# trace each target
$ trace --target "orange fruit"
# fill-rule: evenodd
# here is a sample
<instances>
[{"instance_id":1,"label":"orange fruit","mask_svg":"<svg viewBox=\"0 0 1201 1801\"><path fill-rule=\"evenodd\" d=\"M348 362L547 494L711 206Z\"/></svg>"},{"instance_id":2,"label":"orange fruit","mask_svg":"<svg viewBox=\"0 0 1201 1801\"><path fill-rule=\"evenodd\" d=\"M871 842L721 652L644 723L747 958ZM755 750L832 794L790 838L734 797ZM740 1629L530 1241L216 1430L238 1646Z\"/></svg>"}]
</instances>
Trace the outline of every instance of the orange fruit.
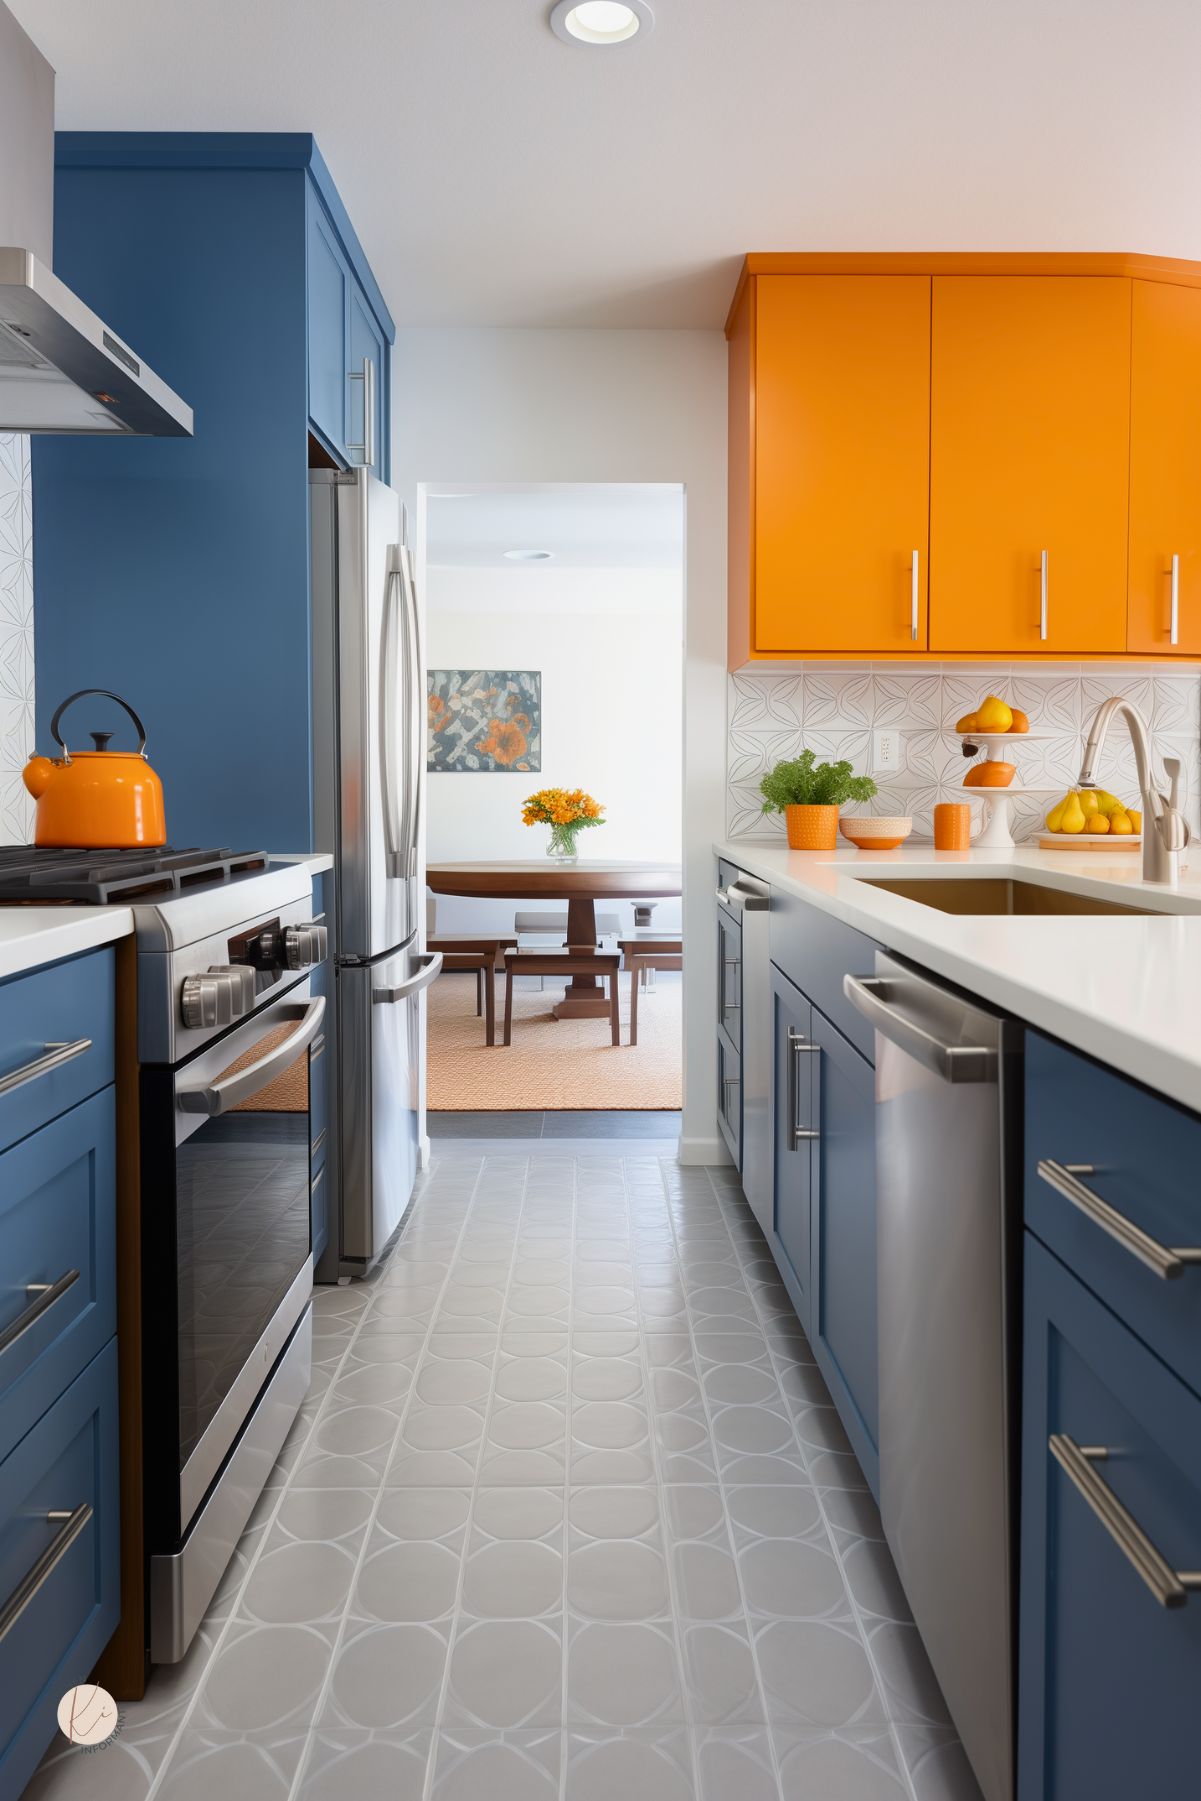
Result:
<instances>
[{"instance_id":1,"label":"orange fruit","mask_svg":"<svg viewBox=\"0 0 1201 1801\"><path fill-rule=\"evenodd\" d=\"M1010 733L1025 733L1029 731L1029 720L1027 715L1019 709L1012 709L1012 722L1009 728Z\"/></svg>"},{"instance_id":2,"label":"orange fruit","mask_svg":"<svg viewBox=\"0 0 1201 1801\"><path fill-rule=\"evenodd\" d=\"M1007 787L1011 784L1016 773L1016 766L1008 762L992 760L973 766L965 776L963 785L973 787Z\"/></svg>"},{"instance_id":3,"label":"orange fruit","mask_svg":"<svg viewBox=\"0 0 1201 1801\"><path fill-rule=\"evenodd\" d=\"M1107 834L1111 828L1110 818L1098 811L1087 818L1085 824L1085 832L1092 835L1098 835Z\"/></svg>"}]
</instances>

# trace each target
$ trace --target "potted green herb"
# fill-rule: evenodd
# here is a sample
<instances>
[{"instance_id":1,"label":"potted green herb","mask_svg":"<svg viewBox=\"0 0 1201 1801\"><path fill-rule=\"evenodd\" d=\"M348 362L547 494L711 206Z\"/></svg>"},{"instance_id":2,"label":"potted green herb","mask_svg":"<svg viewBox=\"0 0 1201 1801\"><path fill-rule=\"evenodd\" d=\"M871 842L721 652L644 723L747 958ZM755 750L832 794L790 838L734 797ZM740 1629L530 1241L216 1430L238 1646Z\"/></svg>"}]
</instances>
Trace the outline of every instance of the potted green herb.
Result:
<instances>
[{"instance_id":1,"label":"potted green herb","mask_svg":"<svg viewBox=\"0 0 1201 1801\"><path fill-rule=\"evenodd\" d=\"M796 849L831 850L836 848L839 807L848 800L864 801L876 796L877 786L869 776L856 776L849 760L817 764L813 750L804 749L799 757L780 761L760 782L764 813L780 812L784 813L789 846Z\"/></svg>"}]
</instances>

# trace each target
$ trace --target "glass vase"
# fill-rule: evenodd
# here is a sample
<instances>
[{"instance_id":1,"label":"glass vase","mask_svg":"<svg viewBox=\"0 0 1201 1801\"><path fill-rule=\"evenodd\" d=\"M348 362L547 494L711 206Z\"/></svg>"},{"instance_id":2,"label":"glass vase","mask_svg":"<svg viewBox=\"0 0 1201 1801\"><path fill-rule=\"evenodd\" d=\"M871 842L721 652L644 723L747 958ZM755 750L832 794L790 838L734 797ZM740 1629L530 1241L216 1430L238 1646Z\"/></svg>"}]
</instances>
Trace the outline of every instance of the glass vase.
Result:
<instances>
[{"instance_id":1,"label":"glass vase","mask_svg":"<svg viewBox=\"0 0 1201 1801\"><path fill-rule=\"evenodd\" d=\"M577 832L579 828L572 825L552 825L546 849L547 856L557 862L564 864L575 864L578 860Z\"/></svg>"}]
</instances>

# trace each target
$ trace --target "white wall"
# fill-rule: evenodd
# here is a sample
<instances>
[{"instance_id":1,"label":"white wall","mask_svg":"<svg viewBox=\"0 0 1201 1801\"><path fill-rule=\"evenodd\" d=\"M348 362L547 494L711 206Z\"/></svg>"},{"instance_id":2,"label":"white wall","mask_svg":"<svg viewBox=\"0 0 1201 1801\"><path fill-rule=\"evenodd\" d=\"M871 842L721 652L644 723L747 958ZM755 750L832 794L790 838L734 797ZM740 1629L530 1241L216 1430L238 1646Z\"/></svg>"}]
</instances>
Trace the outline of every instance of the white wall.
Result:
<instances>
[{"instance_id":1,"label":"white wall","mask_svg":"<svg viewBox=\"0 0 1201 1801\"><path fill-rule=\"evenodd\" d=\"M428 570L426 652L429 668L538 669L542 678L541 772L432 772L428 778L426 819L429 856L440 861L538 858L544 854L549 828L522 825L521 801L544 786L584 787L606 806L605 824L581 836L582 855L678 862L681 834L683 622L682 571L543 567L457 568L433 566ZM513 931L513 904L440 898L437 917L443 931ZM673 930L680 922L679 903L661 905L655 924ZM632 924L629 905L616 909L626 925Z\"/></svg>"},{"instance_id":2,"label":"white wall","mask_svg":"<svg viewBox=\"0 0 1201 1801\"><path fill-rule=\"evenodd\" d=\"M32 510L28 437L0 433L0 843L28 843L32 838L33 804L21 781L21 770L34 750L34 663L32 565Z\"/></svg>"},{"instance_id":3,"label":"white wall","mask_svg":"<svg viewBox=\"0 0 1201 1801\"><path fill-rule=\"evenodd\" d=\"M416 517L420 484L519 482L680 482L686 487L686 560L684 800L685 1096L681 1155L691 1161L726 1161L714 1119L715 1070L712 842L724 834L725 740L726 352L721 331L430 329L401 331L396 348L394 479Z\"/></svg>"}]
</instances>

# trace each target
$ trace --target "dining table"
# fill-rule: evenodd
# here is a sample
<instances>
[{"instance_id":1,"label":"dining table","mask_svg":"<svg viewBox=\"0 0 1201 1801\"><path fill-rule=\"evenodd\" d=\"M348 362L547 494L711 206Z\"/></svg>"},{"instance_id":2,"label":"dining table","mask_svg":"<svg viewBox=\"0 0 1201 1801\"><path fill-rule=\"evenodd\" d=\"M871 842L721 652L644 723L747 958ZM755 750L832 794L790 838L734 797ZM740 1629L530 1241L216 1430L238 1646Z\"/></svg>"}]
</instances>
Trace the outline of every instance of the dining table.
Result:
<instances>
[{"instance_id":1,"label":"dining table","mask_svg":"<svg viewBox=\"0 0 1201 1801\"><path fill-rule=\"evenodd\" d=\"M677 897L682 894L682 872L679 864L632 860L581 858L574 863L543 857L539 859L468 862L430 862L425 882L434 893L479 899L556 900L567 902L566 947L573 950L597 949L596 901L625 899L637 902ZM566 988L564 998L552 1010L557 1018L606 1018L609 1010L601 982L594 976L576 974Z\"/></svg>"}]
</instances>

